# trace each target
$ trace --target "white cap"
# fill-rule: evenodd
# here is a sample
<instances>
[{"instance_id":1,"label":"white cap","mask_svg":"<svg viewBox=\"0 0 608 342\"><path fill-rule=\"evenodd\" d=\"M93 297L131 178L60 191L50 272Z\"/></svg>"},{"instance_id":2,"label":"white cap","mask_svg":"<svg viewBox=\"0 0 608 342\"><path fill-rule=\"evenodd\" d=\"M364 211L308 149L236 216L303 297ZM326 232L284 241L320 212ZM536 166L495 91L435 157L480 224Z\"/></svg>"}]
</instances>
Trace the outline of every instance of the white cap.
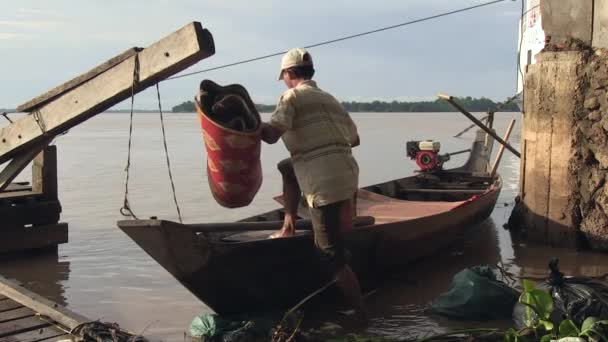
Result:
<instances>
[{"instance_id":1,"label":"white cap","mask_svg":"<svg viewBox=\"0 0 608 342\"><path fill-rule=\"evenodd\" d=\"M312 66L313 64L312 56L303 48L294 48L290 50L282 57L281 66L279 77L279 80L283 79L283 71L286 69L297 66Z\"/></svg>"}]
</instances>

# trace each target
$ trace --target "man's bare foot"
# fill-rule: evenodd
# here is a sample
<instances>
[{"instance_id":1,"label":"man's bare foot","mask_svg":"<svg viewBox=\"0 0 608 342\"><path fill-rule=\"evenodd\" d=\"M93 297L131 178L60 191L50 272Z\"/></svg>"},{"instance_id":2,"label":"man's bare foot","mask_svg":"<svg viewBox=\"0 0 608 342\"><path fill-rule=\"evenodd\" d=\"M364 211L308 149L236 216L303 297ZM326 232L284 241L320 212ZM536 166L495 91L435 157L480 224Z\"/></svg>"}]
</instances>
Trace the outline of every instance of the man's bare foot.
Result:
<instances>
[{"instance_id":1,"label":"man's bare foot","mask_svg":"<svg viewBox=\"0 0 608 342\"><path fill-rule=\"evenodd\" d=\"M293 229L289 229L283 228L269 236L270 239L280 238L284 238L293 236L295 234L295 230Z\"/></svg>"}]
</instances>

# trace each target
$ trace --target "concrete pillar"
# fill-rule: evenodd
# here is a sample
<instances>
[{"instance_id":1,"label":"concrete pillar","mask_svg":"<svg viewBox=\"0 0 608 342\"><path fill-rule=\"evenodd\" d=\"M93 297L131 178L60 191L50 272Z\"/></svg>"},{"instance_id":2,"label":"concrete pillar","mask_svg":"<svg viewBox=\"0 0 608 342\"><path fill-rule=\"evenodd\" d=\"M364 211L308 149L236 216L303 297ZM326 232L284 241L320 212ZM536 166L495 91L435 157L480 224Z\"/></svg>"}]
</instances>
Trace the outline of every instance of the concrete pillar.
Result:
<instances>
[{"instance_id":1,"label":"concrete pillar","mask_svg":"<svg viewBox=\"0 0 608 342\"><path fill-rule=\"evenodd\" d=\"M594 14L593 35L593 46L600 48L608 48L608 0L594 0L595 2Z\"/></svg>"},{"instance_id":2,"label":"concrete pillar","mask_svg":"<svg viewBox=\"0 0 608 342\"><path fill-rule=\"evenodd\" d=\"M546 242L553 245L574 246L577 240L577 228L579 221L576 212L577 202L572 197L576 192L576 176L571 166L576 162L573 125L575 126L580 97L580 88L571 86L577 83L582 57L580 52L545 52L537 55L537 63L528 67L525 84L525 93L524 104L525 112L522 136L522 171L521 196L525 209L522 223L527 229L529 237L534 240Z\"/></svg>"},{"instance_id":3,"label":"concrete pillar","mask_svg":"<svg viewBox=\"0 0 608 342\"><path fill-rule=\"evenodd\" d=\"M575 246L582 241L597 250L608 250L608 51L603 49L594 50L585 49L579 51L543 52L537 55L537 64L528 67L525 84L524 115L522 138L521 206L513 215L519 215L519 222L527 231L529 238L556 246Z\"/></svg>"}]
</instances>

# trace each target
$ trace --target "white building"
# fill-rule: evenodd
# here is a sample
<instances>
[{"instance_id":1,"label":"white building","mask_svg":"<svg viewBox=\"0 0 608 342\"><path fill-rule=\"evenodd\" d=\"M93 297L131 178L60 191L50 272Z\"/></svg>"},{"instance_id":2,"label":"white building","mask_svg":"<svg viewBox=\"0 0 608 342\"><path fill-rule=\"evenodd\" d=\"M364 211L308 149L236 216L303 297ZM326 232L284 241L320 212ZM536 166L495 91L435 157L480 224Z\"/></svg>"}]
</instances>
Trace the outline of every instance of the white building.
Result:
<instances>
[{"instance_id":1,"label":"white building","mask_svg":"<svg viewBox=\"0 0 608 342\"><path fill-rule=\"evenodd\" d=\"M540 0L526 0L525 12L520 22L518 46L519 56L517 76L517 94L523 91L523 78L527 70L527 66L536 62L535 57L545 46L545 34L542 27L542 22L540 6Z\"/></svg>"}]
</instances>

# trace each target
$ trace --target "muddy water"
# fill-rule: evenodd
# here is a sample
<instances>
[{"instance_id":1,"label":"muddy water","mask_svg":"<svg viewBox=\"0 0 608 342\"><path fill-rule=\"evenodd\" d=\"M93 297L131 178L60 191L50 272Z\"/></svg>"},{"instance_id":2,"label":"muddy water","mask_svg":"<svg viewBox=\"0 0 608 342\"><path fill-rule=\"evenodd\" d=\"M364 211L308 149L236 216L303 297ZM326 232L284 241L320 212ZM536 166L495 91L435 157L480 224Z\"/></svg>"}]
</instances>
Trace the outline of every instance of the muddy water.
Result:
<instances>
[{"instance_id":1,"label":"muddy water","mask_svg":"<svg viewBox=\"0 0 608 342\"><path fill-rule=\"evenodd\" d=\"M0 274L18 279L34 291L66 305L90 318L115 321L133 331L172 341L180 341L193 316L206 310L205 305L188 292L116 227L123 196L128 125L128 114L103 114L88 121L56 140L59 153L59 187L63 209L62 220L70 223L70 243L59 247L59 255L0 262ZM512 209L503 203L511 203L518 186L519 160L507 151L499 168L505 184L492 218L471 230L451 248L423 262L404 269L367 299L373 321L367 332L396 337L420 336L479 323L450 321L430 315L427 310L429 301L448 288L452 276L464 267L480 264L504 264L505 268L519 275L545 276L545 264L551 256L560 256L562 271L569 274L596 275L608 273L608 256L513 243L508 233L502 227ZM288 154L281 144L263 146L264 183L253 204L243 209L224 209L213 201L207 187L204 169L204 152L197 120L194 114L169 114L166 118L168 141L179 203L185 222L213 222L234 220L277 207L270 197L280 192L280 179L274 165ZM354 151L361 168L360 184L365 185L409 175L414 168L413 162L405 158L405 142L409 139L440 139L444 153L468 148L473 135L473 130L458 139L451 136L470 124L459 113L412 114L354 114L363 144ZM130 199L134 212L141 217L156 216L168 219L177 219L170 191L158 117L152 114L141 114L135 116ZM520 115L512 113L497 114L497 132L504 132L509 120ZM457 156L448 165L458 166L465 157ZM520 138L518 124L511 140L517 143ZM489 326L505 325L505 322L489 322Z\"/></svg>"}]
</instances>

